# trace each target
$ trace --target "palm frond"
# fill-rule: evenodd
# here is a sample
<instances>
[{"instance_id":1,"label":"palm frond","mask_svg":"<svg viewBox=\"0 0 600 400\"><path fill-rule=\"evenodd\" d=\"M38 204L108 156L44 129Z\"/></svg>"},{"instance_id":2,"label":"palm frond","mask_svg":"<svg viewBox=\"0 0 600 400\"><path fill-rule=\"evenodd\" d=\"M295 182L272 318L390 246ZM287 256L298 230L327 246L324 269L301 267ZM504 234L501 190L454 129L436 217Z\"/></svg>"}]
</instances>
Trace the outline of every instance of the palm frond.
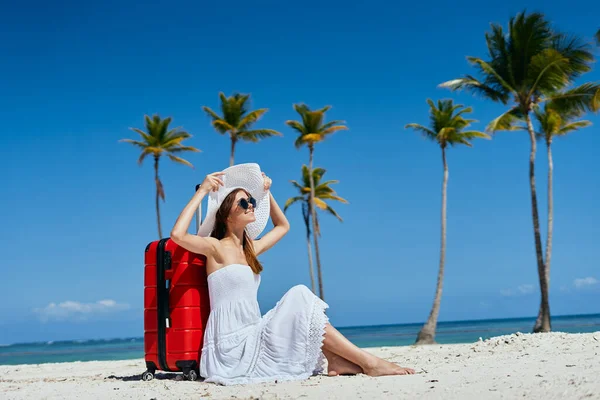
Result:
<instances>
[{"instance_id":1,"label":"palm frond","mask_svg":"<svg viewBox=\"0 0 600 400\"><path fill-rule=\"evenodd\" d=\"M285 202L285 203L283 212L285 213L290 206L297 202L306 201L304 197L302 196L298 196L290 198Z\"/></svg>"},{"instance_id":2,"label":"palm frond","mask_svg":"<svg viewBox=\"0 0 600 400\"><path fill-rule=\"evenodd\" d=\"M340 125L345 124L345 121L337 120L333 120L335 121L331 121L325 124L321 127L322 130L326 130L336 125Z\"/></svg>"},{"instance_id":3,"label":"palm frond","mask_svg":"<svg viewBox=\"0 0 600 400\"><path fill-rule=\"evenodd\" d=\"M260 139L275 136L283 136L280 132L274 130L268 129L260 129L248 131L238 132L237 137L243 140L254 142L258 142Z\"/></svg>"},{"instance_id":4,"label":"palm frond","mask_svg":"<svg viewBox=\"0 0 600 400\"><path fill-rule=\"evenodd\" d=\"M153 154L153 152L148 150L147 148L143 150L138 159L137 162L140 166L142 164L147 155L152 154Z\"/></svg>"},{"instance_id":5,"label":"palm frond","mask_svg":"<svg viewBox=\"0 0 600 400\"><path fill-rule=\"evenodd\" d=\"M487 134L483 132L477 131L462 131L461 134L464 137L469 140L472 139L476 138L487 139L491 139L491 137Z\"/></svg>"},{"instance_id":6,"label":"palm frond","mask_svg":"<svg viewBox=\"0 0 600 400\"><path fill-rule=\"evenodd\" d=\"M194 166L188 161L182 158L175 156L171 154L167 154L168 157L173 161L177 163L181 164L194 168Z\"/></svg>"},{"instance_id":7,"label":"palm frond","mask_svg":"<svg viewBox=\"0 0 600 400\"><path fill-rule=\"evenodd\" d=\"M201 150L191 146L178 146L180 147L169 148L168 151L170 153L191 152L201 152Z\"/></svg>"},{"instance_id":8,"label":"palm frond","mask_svg":"<svg viewBox=\"0 0 600 400\"><path fill-rule=\"evenodd\" d=\"M144 149L148 147L148 144L130 139L122 139L118 141L120 142L124 142L129 143L136 146L141 148Z\"/></svg>"},{"instance_id":9,"label":"palm frond","mask_svg":"<svg viewBox=\"0 0 600 400\"><path fill-rule=\"evenodd\" d=\"M294 186L300 190L304 187L297 182L298 181L292 180L289 182Z\"/></svg>"},{"instance_id":10,"label":"palm frond","mask_svg":"<svg viewBox=\"0 0 600 400\"><path fill-rule=\"evenodd\" d=\"M316 207L322 210L326 210L327 206L327 205L322 199L318 198L315 195L314 202Z\"/></svg>"},{"instance_id":11,"label":"palm frond","mask_svg":"<svg viewBox=\"0 0 600 400\"><path fill-rule=\"evenodd\" d=\"M321 141L325 139L324 138L321 134L317 133L310 133L312 134L308 134L301 136L301 138L303 143L313 144Z\"/></svg>"},{"instance_id":12,"label":"palm frond","mask_svg":"<svg viewBox=\"0 0 600 400\"><path fill-rule=\"evenodd\" d=\"M152 144L153 142L153 137L147 133L145 132L144 132L138 128L129 128L133 131L134 131L140 135L148 144Z\"/></svg>"},{"instance_id":13,"label":"palm frond","mask_svg":"<svg viewBox=\"0 0 600 400\"><path fill-rule=\"evenodd\" d=\"M302 147L302 146L306 144L306 143L304 140L304 136L300 135L295 139L294 146L298 149Z\"/></svg>"},{"instance_id":14,"label":"palm frond","mask_svg":"<svg viewBox=\"0 0 600 400\"><path fill-rule=\"evenodd\" d=\"M247 129L261 118L268 110L267 108L262 108L264 109L260 109L249 112L245 117L243 117L239 123L238 129L241 130L245 130Z\"/></svg>"},{"instance_id":15,"label":"palm frond","mask_svg":"<svg viewBox=\"0 0 600 400\"><path fill-rule=\"evenodd\" d=\"M438 87L447 88L453 91L466 90L480 95L485 98L488 98L493 101L499 101L505 104L508 100L508 95L489 86L479 81L470 75L466 75L465 77L444 82L438 85Z\"/></svg>"},{"instance_id":16,"label":"palm frond","mask_svg":"<svg viewBox=\"0 0 600 400\"><path fill-rule=\"evenodd\" d=\"M348 204L349 202L345 199L339 196L331 194L325 194L319 198L323 199L332 200L342 202L340 203Z\"/></svg>"},{"instance_id":17,"label":"palm frond","mask_svg":"<svg viewBox=\"0 0 600 400\"><path fill-rule=\"evenodd\" d=\"M177 147L181 145L181 142L192 137L190 134L184 131L177 131L173 130L169 132L163 138L163 140L160 145L165 148Z\"/></svg>"},{"instance_id":18,"label":"palm frond","mask_svg":"<svg viewBox=\"0 0 600 400\"><path fill-rule=\"evenodd\" d=\"M569 60L556 50L549 48L542 51L531 58L529 69L530 78L533 82L527 95L528 99L536 93L550 93L561 89L567 85L569 81L569 77L564 69L568 65Z\"/></svg>"},{"instance_id":19,"label":"palm frond","mask_svg":"<svg viewBox=\"0 0 600 400\"><path fill-rule=\"evenodd\" d=\"M329 185L334 184L336 184L340 182L337 180L328 180L330 181L320 182L318 186L329 187ZM314 188L317 189L317 187Z\"/></svg>"},{"instance_id":20,"label":"palm frond","mask_svg":"<svg viewBox=\"0 0 600 400\"><path fill-rule=\"evenodd\" d=\"M342 218L331 206L327 205L326 211L327 211L334 216L341 222L343 222L343 220Z\"/></svg>"},{"instance_id":21,"label":"palm frond","mask_svg":"<svg viewBox=\"0 0 600 400\"><path fill-rule=\"evenodd\" d=\"M218 115L218 114L208 107L206 106L202 106L203 110L214 120L217 120L222 118Z\"/></svg>"},{"instance_id":22,"label":"palm frond","mask_svg":"<svg viewBox=\"0 0 600 400\"><path fill-rule=\"evenodd\" d=\"M293 129L295 130L302 135L306 134L306 130L305 132L304 127L299 121L289 120L285 122L285 123Z\"/></svg>"},{"instance_id":23,"label":"palm frond","mask_svg":"<svg viewBox=\"0 0 600 400\"><path fill-rule=\"evenodd\" d=\"M479 67L482 71L485 74L493 76L497 82L501 85L505 92L516 93L516 90L507 82L504 79L494 68L493 66L481 59L476 57L467 57L467 59L470 63L475 65Z\"/></svg>"},{"instance_id":24,"label":"palm frond","mask_svg":"<svg viewBox=\"0 0 600 400\"><path fill-rule=\"evenodd\" d=\"M513 131L522 129L522 126L515 125L516 123L523 120L523 114L518 107L514 107L509 110L490 122L486 128L486 131L494 133L500 131Z\"/></svg>"},{"instance_id":25,"label":"palm frond","mask_svg":"<svg viewBox=\"0 0 600 400\"><path fill-rule=\"evenodd\" d=\"M334 195L335 193L334 189L329 187L317 187L319 188L315 188L315 197L321 198L323 199L326 197L324 196Z\"/></svg>"},{"instance_id":26,"label":"palm frond","mask_svg":"<svg viewBox=\"0 0 600 400\"><path fill-rule=\"evenodd\" d=\"M343 125L336 125L338 126L333 126L326 129L322 129L321 131L322 135L325 135L333 133L339 131L344 130L348 130L348 127L347 127Z\"/></svg>"},{"instance_id":27,"label":"palm frond","mask_svg":"<svg viewBox=\"0 0 600 400\"><path fill-rule=\"evenodd\" d=\"M544 99L544 101L552 101L552 107L564 114L568 114L579 115L587 111L597 112L600 108L600 85L596 83L586 83L561 93L554 94Z\"/></svg>"},{"instance_id":28,"label":"palm frond","mask_svg":"<svg viewBox=\"0 0 600 400\"><path fill-rule=\"evenodd\" d=\"M235 128L224 120L222 119L217 119L212 121L212 124L216 131L221 134L224 134L228 132L232 132L236 129Z\"/></svg>"},{"instance_id":29,"label":"palm frond","mask_svg":"<svg viewBox=\"0 0 600 400\"><path fill-rule=\"evenodd\" d=\"M569 60L564 69L570 80L574 80L581 75L591 70L591 65L594 61L594 57L591 51L591 44L574 35L569 35L562 33L558 33L554 35L551 47L560 53Z\"/></svg>"},{"instance_id":30,"label":"palm frond","mask_svg":"<svg viewBox=\"0 0 600 400\"><path fill-rule=\"evenodd\" d=\"M583 128L587 127L592 125L591 121L585 120L579 120L581 121L577 121L569 123L560 128L556 134L556 136L563 136L569 133L577 130Z\"/></svg>"},{"instance_id":31,"label":"palm frond","mask_svg":"<svg viewBox=\"0 0 600 400\"><path fill-rule=\"evenodd\" d=\"M423 126L419 124L414 123L410 123L406 125L405 124L405 129L411 128L416 131L421 133L424 138L431 140L436 140L437 134L430 129Z\"/></svg>"}]
</instances>

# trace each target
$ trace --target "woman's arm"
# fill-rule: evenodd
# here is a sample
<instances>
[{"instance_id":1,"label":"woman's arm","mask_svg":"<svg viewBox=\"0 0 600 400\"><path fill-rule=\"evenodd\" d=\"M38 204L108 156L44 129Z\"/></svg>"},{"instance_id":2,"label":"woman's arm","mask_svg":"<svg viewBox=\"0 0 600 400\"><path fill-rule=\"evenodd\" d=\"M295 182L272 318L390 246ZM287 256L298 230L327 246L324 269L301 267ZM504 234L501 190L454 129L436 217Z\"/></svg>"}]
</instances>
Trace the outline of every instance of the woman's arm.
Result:
<instances>
[{"instance_id":1,"label":"woman's arm","mask_svg":"<svg viewBox=\"0 0 600 400\"><path fill-rule=\"evenodd\" d=\"M263 253L269 249L285 236L285 234L289 231L290 227L289 223L287 219L272 195L272 193L269 193L270 203L270 216L275 227L260 239L253 242L253 244L256 255ZM271 180L265 176L265 185L267 191L270 188Z\"/></svg>"},{"instance_id":2,"label":"woman's arm","mask_svg":"<svg viewBox=\"0 0 600 400\"><path fill-rule=\"evenodd\" d=\"M218 190L218 186L223 184L222 180L218 177L224 173L219 172L207 175L204 181L179 216L170 234L170 238L176 243L189 251L211 257L218 259L220 241L215 238L209 237L204 237L189 234L188 231L191 221L202 200L209 192Z\"/></svg>"}]
</instances>

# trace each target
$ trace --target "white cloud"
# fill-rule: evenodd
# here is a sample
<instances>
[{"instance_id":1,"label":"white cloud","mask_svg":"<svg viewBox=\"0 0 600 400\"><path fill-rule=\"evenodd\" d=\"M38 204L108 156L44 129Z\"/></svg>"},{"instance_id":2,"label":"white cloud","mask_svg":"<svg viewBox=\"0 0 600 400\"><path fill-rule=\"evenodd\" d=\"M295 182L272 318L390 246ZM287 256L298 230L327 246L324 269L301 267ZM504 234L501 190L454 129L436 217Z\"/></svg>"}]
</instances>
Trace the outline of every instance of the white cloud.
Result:
<instances>
[{"instance_id":1,"label":"white cloud","mask_svg":"<svg viewBox=\"0 0 600 400\"><path fill-rule=\"evenodd\" d=\"M518 287L518 289L522 294L526 294L533 293L535 288L534 285L530 284L523 284Z\"/></svg>"},{"instance_id":2,"label":"white cloud","mask_svg":"<svg viewBox=\"0 0 600 400\"><path fill-rule=\"evenodd\" d=\"M534 293L535 289L535 285L529 284L521 284L523 285L519 285L516 289L509 288L511 289L504 289L500 290L500 294L505 297L510 297L520 295L525 295L529 294Z\"/></svg>"},{"instance_id":3,"label":"white cloud","mask_svg":"<svg viewBox=\"0 0 600 400\"><path fill-rule=\"evenodd\" d=\"M596 284L600 283L596 278L592 277L587 277L585 278L578 278L574 280L573 284L575 288L580 289L596 285Z\"/></svg>"},{"instance_id":4,"label":"white cloud","mask_svg":"<svg viewBox=\"0 0 600 400\"><path fill-rule=\"evenodd\" d=\"M125 310L131 307L127 304L118 303L114 300L110 299L105 299L92 303L84 303L73 301L67 301L59 303L51 303L42 308L36 308L32 311L37 314L41 321L45 322L49 320L84 320L91 316Z\"/></svg>"}]
</instances>

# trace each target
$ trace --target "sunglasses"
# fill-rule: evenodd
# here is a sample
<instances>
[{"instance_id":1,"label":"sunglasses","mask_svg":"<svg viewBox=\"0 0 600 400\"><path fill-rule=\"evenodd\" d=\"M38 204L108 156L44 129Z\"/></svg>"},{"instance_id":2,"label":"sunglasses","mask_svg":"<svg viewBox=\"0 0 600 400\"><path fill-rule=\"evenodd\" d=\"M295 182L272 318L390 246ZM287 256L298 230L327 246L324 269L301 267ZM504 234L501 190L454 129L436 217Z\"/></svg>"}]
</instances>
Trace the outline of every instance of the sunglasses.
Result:
<instances>
[{"instance_id":1,"label":"sunglasses","mask_svg":"<svg viewBox=\"0 0 600 400\"><path fill-rule=\"evenodd\" d=\"M252 208L256 208L256 200L252 197L247 198L249 199L242 198L238 201L238 205L245 210L247 210L250 204L254 207Z\"/></svg>"}]
</instances>

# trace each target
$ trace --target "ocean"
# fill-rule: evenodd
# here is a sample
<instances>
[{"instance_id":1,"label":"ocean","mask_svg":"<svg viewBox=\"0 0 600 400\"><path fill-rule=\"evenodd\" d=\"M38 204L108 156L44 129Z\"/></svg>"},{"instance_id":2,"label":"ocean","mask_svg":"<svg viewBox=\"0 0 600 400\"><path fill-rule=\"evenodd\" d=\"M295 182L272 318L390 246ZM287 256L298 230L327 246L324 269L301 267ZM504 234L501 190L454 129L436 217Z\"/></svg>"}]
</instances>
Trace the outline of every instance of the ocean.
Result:
<instances>
[{"instance_id":1,"label":"ocean","mask_svg":"<svg viewBox=\"0 0 600 400\"><path fill-rule=\"evenodd\" d=\"M144 357L143 338L138 337L97 340L87 340L23 343L0 346L0 365L31 364L99 360L97 361L136 359ZM439 322L435 340L441 344L464 343L472 343L482 339L519 332L530 333L534 322L534 318L518 318L514 319L479 320L448 322ZM422 323L391 325L346 327L337 329L352 342L360 347L401 346L413 344ZM600 331L600 314L553 317L552 322L553 331L572 333L583 333Z\"/></svg>"}]
</instances>

